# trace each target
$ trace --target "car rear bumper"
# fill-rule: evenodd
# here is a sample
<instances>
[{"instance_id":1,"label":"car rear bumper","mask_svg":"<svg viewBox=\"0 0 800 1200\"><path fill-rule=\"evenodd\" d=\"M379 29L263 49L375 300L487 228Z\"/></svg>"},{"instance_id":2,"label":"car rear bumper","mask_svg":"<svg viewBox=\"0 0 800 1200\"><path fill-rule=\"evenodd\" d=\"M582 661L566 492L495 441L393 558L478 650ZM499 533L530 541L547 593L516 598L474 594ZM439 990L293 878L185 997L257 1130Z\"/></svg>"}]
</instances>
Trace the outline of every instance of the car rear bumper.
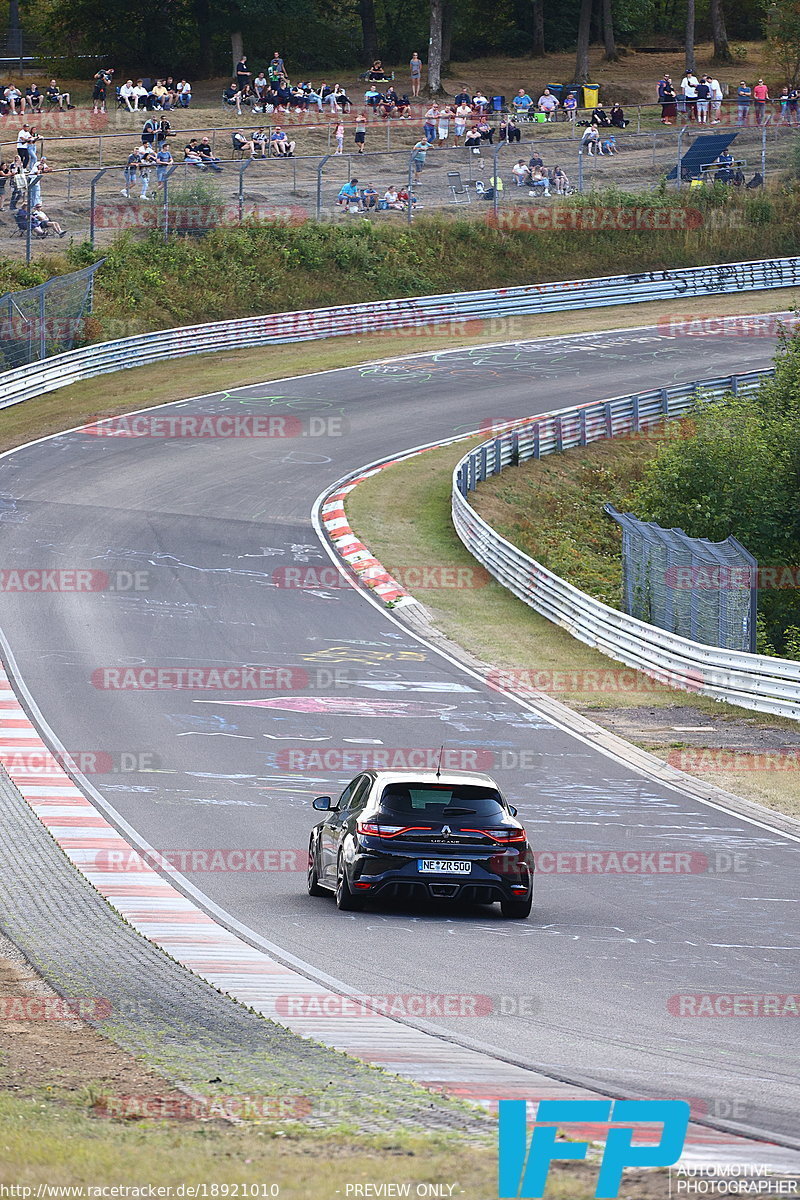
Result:
<instances>
[{"instance_id":1,"label":"car rear bumper","mask_svg":"<svg viewBox=\"0 0 800 1200\"><path fill-rule=\"evenodd\" d=\"M492 903L502 901L526 899L533 892L534 870L533 861L520 861L517 856L508 859L506 869L500 872L488 869L484 862L471 858L472 869L468 875L455 875L447 873L426 874L420 873L417 857L411 860L404 858L396 864L387 863L387 855L356 854L351 865L351 877L353 889L365 895L379 896L384 899L457 900L467 903Z\"/></svg>"}]
</instances>

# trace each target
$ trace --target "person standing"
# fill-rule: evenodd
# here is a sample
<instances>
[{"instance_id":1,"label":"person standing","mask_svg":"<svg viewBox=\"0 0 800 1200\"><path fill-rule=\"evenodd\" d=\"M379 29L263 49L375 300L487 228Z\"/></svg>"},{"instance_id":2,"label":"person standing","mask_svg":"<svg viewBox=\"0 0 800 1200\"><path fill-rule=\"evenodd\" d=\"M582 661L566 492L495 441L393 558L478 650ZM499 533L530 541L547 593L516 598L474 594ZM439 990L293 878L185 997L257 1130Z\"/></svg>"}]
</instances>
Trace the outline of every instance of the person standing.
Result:
<instances>
[{"instance_id":1,"label":"person standing","mask_svg":"<svg viewBox=\"0 0 800 1200\"><path fill-rule=\"evenodd\" d=\"M106 94L108 86L110 86L114 73L113 69L106 68L98 71L93 78L93 92L92 96L93 104L93 115L106 112Z\"/></svg>"},{"instance_id":2,"label":"person standing","mask_svg":"<svg viewBox=\"0 0 800 1200\"><path fill-rule=\"evenodd\" d=\"M417 52L414 52L409 63L412 89L412 97L415 98L419 96L421 83L422 63Z\"/></svg>"},{"instance_id":3,"label":"person standing","mask_svg":"<svg viewBox=\"0 0 800 1200\"><path fill-rule=\"evenodd\" d=\"M703 75L698 84L696 91L697 96L696 103L698 125L708 123L709 106L711 91L707 76Z\"/></svg>"},{"instance_id":4,"label":"person standing","mask_svg":"<svg viewBox=\"0 0 800 1200\"><path fill-rule=\"evenodd\" d=\"M440 147L445 146L449 138L450 120L454 115L453 111L448 105L439 111L437 135Z\"/></svg>"},{"instance_id":5,"label":"person standing","mask_svg":"<svg viewBox=\"0 0 800 1200\"><path fill-rule=\"evenodd\" d=\"M140 157L137 149L129 154L124 170L124 175L125 185L121 193L126 199L130 198L130 192L135 183L137 174Z\"/></svg>"},{"instance_id":6,"label":"person standing","mask_svg":"<svg viewBox=\"0 0 800 1200\"><path fill-rule=\"evenodd\" d=\"M423 128L424 139L430 143L433 143L436 137L436 133L439 116L439 107L437 103L433 102L425 115L425 120Z\"/></svg>"},{"instance_id":7,"label":"person standing","mask_svg":"<svg viewBox=\"0 0 800 1200\"><path fill-rule=\"evenodd\" d=\"M737 124L746 126L749 122L749 114L752 97L752 90L745 80L741 82L737 90L737 99L738 111Z\"/></svg>"},{"instance_id":8,"label":"person standing","mask_svg":"<svg viewBox=\"0 0 800 1200\"><path fill-rule=\"evenodd\" d=\"M696 119L696 109L697 89L699 81L693 71L687 68L684 76L681 82L681 89L684 105L684 109L690 122Z\"/></svg>"},{"instance_id":9,"label":"person standing","mask_svg":"<svg viewBox=\"0 0 800 1200\"><path fill-rule=\"evenodd\" d=\"M788 103L789 121L795 125L800 124L800 116L798 109L800 98L800 88L795 85L789 87L788 96Z\"/></svg>"},{"instance_id":10,"label":"person standing","mask_svg":"<svg viewBox=\"0 0 800 1200\"><path fill-rule=\"evenodd\" d=\"M723 93L721 85L719 81L716 77L710 77L707 79L711 92L711 124L719 124L723 98Z\"/></svg>"},{"instance_id":11,"label":"person standing","mask_svg":"<svg viewBox=\"0 0 800 1200\"><path fill-rule=\"evenodd\" d=\"M755 102L756 125L760 126L765 123L767 102L769 101L769 93L768 88L763 79L759 79L753 90L753 98Z\"/></svg>"},{"instance_id":12,"label":"person standing","mask_svg":"<svg viewBox=\"0 0 800 1200\"><path fill-rule=\"evenodd\" d=\"M460 103L455 111L454 133L457 144L459 139L464 137L466 131L467 123L471 116L472 110L470 104Z\"/></svg>"},{"instance_id":13,"label":"person standing","mask_svg":"<svg viewBox=\"0 0 800 1200\"><path fill-rule=\"evenodd\" d=\"M245 87L249 86L251 82L251 73L247 67L247 56L243 54L241 59L236 65L235 74L240 94L245 91Z\"/></svg>"},{"instance_id":14,"label":"person standing","mask_svg":"<svg viewBox=\"0 0 800 1200\"><path fill-rule=\"evenodd\" d=\"M357 148L357 152L360 156L364 152L366 138L367 118L366 114L362 112L358 116L356 120L354 138Z\"/></svg>"},{"instance_id":15,"label":"person standing","mask_svg":"<svg viewBox=\"0 0 800 1200\"><path fill-rule=\"evenodd\" d=\"M173 165L173 158L170 151L165 143L161 145L156 154L156 179L159 184L163 184L166 181L168 168Z\"/></svg>"},{"instance_id":16,"label":"person standing","mask_svg":"<svg viewBox=\"0 0 800 1200\"><path fill-rule=\"evenodd\" d=\"M148 146L144 148L144 153L140 155L139 168L140 192L140 199L144 200L149 198L148 191L152 166L156 165L156 157L151 146Z\"/></svg>"},{"instance_id":17,"label":"person standing","mask_svg":"<svg viewBox=\"0 0 800 1200\"><path fill-rule=\"evenodd\" d=\"M412 150L411 162L414 170L414 183L419 184L420 175L426 164L427 153L433 146L424 138L415 144Z\"/></svg>"},{"instance_id":18,"label":"person standing","mask_svg":"<svg viewBox=\"0 0 800 1200\"><path fill-rule=\"evenodd\" d=\"M334 135L336 142L335 156L339 156L343 155L343 149L345 130L344 124L340 122L340 123L336 125Z\"/></svg>"},{"instance_id":19,"label":"person standing","mask_svg":"<svg viewBox=\"0 0 800 1200\"><path fill-rule=\"evenodd\" d=\"M32 151L38 136L27 124L23 124L18 132L16 142L16 152L24 168L28 167Z\"/></svg>"}]
</instances>

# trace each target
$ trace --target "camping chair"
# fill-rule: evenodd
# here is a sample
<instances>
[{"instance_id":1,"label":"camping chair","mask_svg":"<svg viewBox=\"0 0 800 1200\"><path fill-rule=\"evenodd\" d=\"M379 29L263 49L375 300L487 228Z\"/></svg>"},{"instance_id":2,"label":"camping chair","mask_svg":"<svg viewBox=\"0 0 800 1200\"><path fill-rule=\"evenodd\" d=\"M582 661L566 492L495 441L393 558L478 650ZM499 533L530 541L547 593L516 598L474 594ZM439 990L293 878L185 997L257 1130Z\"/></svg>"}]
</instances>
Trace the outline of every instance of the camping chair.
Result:
<instances>
[{"instance_id":1,"label":"camping chair","mask_svg":"<svg viewBox=\"0 0 800 1200\"><path fill-rule=\"evenodd\" d=\"M453 202L471 204L471 198L469 192L468 185L464 184L461 178L460 172L447 172L447 180L452 194Z\"/></svg>"}]
</instances>

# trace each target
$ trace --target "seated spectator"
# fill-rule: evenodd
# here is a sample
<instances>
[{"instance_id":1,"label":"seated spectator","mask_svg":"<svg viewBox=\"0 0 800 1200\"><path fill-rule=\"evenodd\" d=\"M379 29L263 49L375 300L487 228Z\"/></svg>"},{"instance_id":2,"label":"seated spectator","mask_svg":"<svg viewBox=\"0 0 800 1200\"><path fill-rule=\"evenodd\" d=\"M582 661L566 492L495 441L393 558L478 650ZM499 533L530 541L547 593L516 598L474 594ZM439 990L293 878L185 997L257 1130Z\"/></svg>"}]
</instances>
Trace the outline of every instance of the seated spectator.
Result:
<instances>
[{"instance_id":1,"label":"seated spectator","mask_svg":"<svg viewBox=\"0 0 800 1200\"><path fill-rule=\"evenodd\" d=\"M598 106L594 110L590 119L590 124L600 127L609 127L611 123L608 116L602 106Z\"/></svg>"},{"instance_id":2,"label":"seated spectator","mask_svg":"<svg viewBox=\"0 0 800 1200\"><path fill-rule=\"evenodd\" d=\"M545 88L543 93L540 97L537 106L539 112L545 113L548 121L554 121L559 102L555 96L551 94L549 88Z\"/></svg>"},{"instance_id":3,"label":"seated spectator","mask_svg":"<svg viewBox=\"0 0 800 1200\"><path fill-rule=\"evenodd\" d=\"M601 155L606 154L613 155L618 153L618 149L615 136L612 136L600 141L599 150Z\"/></svg>"},{"instance_id":4,"label":"seated spectator","mask_svg":"<svg viewBox=\"0 0 800 1200\"><path fill-rule=\"evenodd\" d=\"M468 92L466 84L462 84L461 91L454 96L453 104L456 106L462 105L472 105L472 99L469 92Z\"/></svg>"},{"instance_id":5,"label":"seated spectator","mask_svg":"<svg viewBox=\"0 0 800 1200\"><path fill-rule=\"evenodd\" d=\"M512 106L515 112L522 115L527 115L533 103L532 99L523 88L519 88L517 95L512 99Z\"/></svg>"},{"instance_id":6,"label":"seated spectator","mask_svg":"<svg viewBox=\"0 0 800 1200\"><path fill-rule=\"evenodd\" d=\"M187 164L205 170L205 166L203 158L199 151L199 144L196 138L192 138L188 144L184 147L184 159Z\"/></svg>"},{"instance_id":7,"label":"seated spectator","mask_svg":"<svg viewBox=\"0 0 800 1200\"><path fill-rule=\"evenodd\" d=\"M597 127L590 124L582 136L580 146L587 151L588 156L594 156L596 146L601 154L600 144L600 135Z\"/></svg>"},{"instance_id":8,"label":"seated spectator","mask_svg":"<svg viewBox=\"0 0 800 1200\"><path fill-rule=\"evenodd\" d=\"M252 135L252 139L254 150L253 157L257 156L265 159L268 155L269 134L262 128L258 128Z\"/></svg>"},{"instance_id":9,"label":"seated spectator","mask_svg":"<svg viewBox=\"0 0 800 1200\"><path fill-rule=\"evenodd\" d=\"M542 157L538 152L534 150L531 155L528 165L530 172L537 168L542 168L544 165Z\"/></svg>"},{"instance_id":10,"label":"seated spectator","mask_svg":"<svg viewBox=\"0 0 800 1200\"><path fill-rule=\"evenodd\" d=\"M612 106L610 114L610 124L615 127L623 130L629 122L625 118L624 111L619 103L615 102Z\"/></svg>"},{"instance_id":11,"label":"seated spectator","mask_svg":"<svg viewBox=\"0 0 800 1200\"><path fill-rule=\"evenodd\" d=\"M478 123L477 128L482 141L488 141L489 145L493 144L494 129L488 122L485 117L482 117Z\"/></svg>"},{"instance_id":12,"label":"seated spectator","mask_svg":"<svg viewBox=\"0 0 800 1200\"><path fill-rule=\"evenodd\" d=\"M54 232L60 237L65 236L65 232L59 223L49 218L42 208L41 204L37 204L33 206L31 213L31 223L36 225L41 229L47 232Z\"/></svg>"},{"instance_id":13,"label":"seated spectator","mask_svg":"<svg viewBox=\"0 0 800 1200\"><path fill-rule=\"evenodd\" d=\"M369 87L364 94L365 103L374 110L377 111L379 106L383 103L384 97L382 93L373 87Z\"/></svg>"},{"instance_id":14,"label":"seated spectator","mask_svg":"<svg viewBox=\"0 0 800 1200\"><path fill-rule=\"evenodd\" d=\"M472 97L472 104L474 109L481 115L489 105L490 101L480 90Z\"/></svg>"},{"instance_id":15,"label":"seated spectator","mask_svg":"<svg viewBox=\"0 0 800 1200\"><path fill-rule=\"evenodd\" d=\"M337 197L337 203L344 206L349 210L353 205L360 209L360 195L357 178L352 178L349 182L343 185Z\"/></svg>"},{"instance_id":16,"label":"seated spectator","mask_svg":"<svg viewBox=\"0 0 800 1200\"><path fill-rule=\"evenodd\" d=\"M25 108L25 98L18 87L14 83L6 86L4 98L9 107L9 109L12 113L17 112L23 115Z\"/></svg>"},{"instance_id":17,"label":"seated spectator","mask_svg":"<svg viewBox=\"0 0 800 1200\"><path fill-rule=\"evenodd\" d=\"M574 122L576 118L578 103L578 99L575 92L569 92L565 98L562 107L569 121Z\"/></svg>"},{"instance_id":18,"label":"seated spectator","mask_svg":"<svg viewBox=\"0 0 800 1200\"><path fill-rule=\"evenodd\" d=\"M556 195L561 195L568 194L569 182L567 175L558 165L553 170L551 181L555 188Z\"/></svg>"},{"instance_id":19,"label":"seated spectator","mask_svg":"<svg viewBox=\"0 0 800 1200\"><path fill-rule=\"evenodd\" d=\"M129 78L120 88L119 93L119 97L127 111L131 112L138 108L138 97L135 95L133 82Z\"/></svg>"},{"instance_id":20,"label":"seated spectator","mask_svg":"<svg viewBox=\"0 0 800 1200\"><path fill-rule=\"evenodd\" d=\"M255 147L252 139L248 139L242 130L237 130L231 134L232 141L232 145L234 152L241 152L242 156L252 159L255 154Z\"/></svg>"},{"instance_id":21,"label":"seated spectator","mask_svg":"<svg viewBox=\"0 0 800 1200\"><path fill-rule=\"evenodd\" d=\"M529 169L523 158L521 159L512 167L512 175L517 186L523 186L528 182L529 176Z\"/></svg>"},{"instance_id":22,"label":"seated spectator","mask_svg":"<svg viewBox=\"0 0 800 1200\"><path fill-rule=\"evenodd\" d=\"M473 149L481 146L482 138L477 125L473 125L467 130L464 141L464 147Z\"/></svg>"},{"instance_id":23,"label":"seated spectator","mask_svg":"<svg viewBox=\"0 0 800 1200\"><path fill-rule=\"evenodd\" d=\"M147 107L149 96L149 91L143 86L143 82L140 78L135 84L133 93L135 98L134 108L139 109Z\"/></svg>"},{"instance_id":24,"label":"seated spectator","mask_svg":"<svg viewBox=\"0 0 800 1200\"><path fill-rule=\"evenodd\" d=\"M519 143L521 139L521 132L513 115L502 119L498 127L498 138L500 142L505 142L509 144L516 142Z\"/></svg>"},{"instance_id":25,"label":"seated spectator","mask_svg":"<svg viewBox=\"0 0 800 1200\"><path fill-rule=\"evenodd\" d=\"M241 93L237 82L234 80L224 89L222 95L224 103L230 106L235 106L239 115L241 115Z\"/></svg>"},{"instance_id":26,"label":"seated spectator","mask_svg":"<svg viewBox=\"0 0 800 1200\"><path fill-rule=\"evenodd\" d=\"M360 191L360 204L363 211L371 211L377 209L378 199L378 192L372 186L368 184Z\"/></svg>"},{"instance_id":27,"label":"seated spectator","mask_svg":"<svg viewBox=\"0 0 800 1200\"><path fill-rule=\"evenodd\" d=\"M58 104L59 109L63 110L65 106L69 109L75 108L71 103L71 97L69 92L62 92L55 79L51 79L45 93L46 97L51 105Z\"/></svg>"},{"instance_id":28,"label":"seated spectator","mask_svg":"<svg viewBox=\"0 0 800 1200\"><path fill-rule=\"evenodd\" d=\"M26 88L25 98L28 109L32 112L41 113L42 100L43 98L37 84L34 83Z\"/></svg>"},{"instance_id":29,"label":"seated spectator","mask_svg":"<svg viewBox=\"0 0 800 1200\"><path fill-rule=\"evenodd\" d=\"M152 106L155 109L167 110L171 107L169 90L166 87L163 80L159 79L156 83L151 92Z\"/></svg>"},{"instance_id":30,"label":"seated spectator","mask_svg":"<svg viewBox=\"0 0 800 1200\"><path fill-rule=\"evenodd\" d=\"M385 193L383 198L386 208L402 211L404 207L402 202L399 197L399 191L391 184Z\"/></svg>"},{"instance_id":31,"label":"seated spectator","mask_svg":"<svg viewBox=\"0 0 800 1200\"><path fill-rule=\"evenodd\" d=\"M293 157L296 143L290 140L288 134L277 125L273 131L270 140L273 152L279 157Z\"/></svg>"},{"instance_id":32,"label":"seated spectator","mask_svg":"<svg viewBox=\"0 0 800 1200\"><path fill-rule=\"evenodd\" d=\"M263 94L269 87L268 81L263 69L260 70L253 83L254 92L258 103L263 102Z\"/></svg>"},{"instance_id":33,"label":"seated spectator","mask_svg":"<svg viewBox=\"0 0 800 1200\"><path fill-rule=\"evenodd\" d=\"M183 108L189 108L192 96L191 84L185 80L180 80L176 86L175 90L176 98L176 106Z\"/></svg>"},{"instance_id":34,"label":"seated spectator","mask_svg":"<svg viewBox=\"0 0 800 1200\"><path fill-rule=\"evenodd\" d=\"M412 210L417 207L417 198L414 193L410 193L406 187L402 187L398 193L398 200L404 211L408 209L409 205L411 206Z\"/></svg>"},{"instance_id":35,"label":"seated spectator","mask_svg":"<svg viewBox=\"0 0 800 1200\"><path fill-rule=\"evenodd\" d=\"M375 60L367 75L367 80L371 82L384 82L388 81L388 78L380 60Z\"/></svg>"},{"instance_id":36,"label":"seated spectator","mask_svg":"<svg viewBox=\"0 0 800 1200\"><path fill-rule=\"evenodd\" d=\"M352 106L352 103L346 93L345 89L336 84L327 98L331 108L335 113L339 108L345 113L349 113ZM399 104L399 96L395 102ZM393 93L397 98L397 92Z\"/></svg>"},{"instance_id":37,"label":"seated spectator","mask_svg":"<svg viewBox=\"0 0 800 1200\"><path fill-rule=\"evenodd\" d=\"M222 168L217 157L214 154L208 137L203 137L197 146L197 150L202 160L204 166L218 173L222 173Z\"/></svg>"},{"instance_id":38,"label":"seated spectator","mask_svg":"<svg viewBox=\"0 0 800 1200\"><path fill-rule=\"evenodd\" d=\"M164 85L167 90L169 99L170 107L175 107L177 104L177 91L175 82L173 76L167 76L164 80Z\"/></svg>"},{"instance_id":39,"label":"seated spectator","mask_svg":"<svg viewBox=\"0 0 800 1200\"><path fill-rule=\"evenodd\" d=\"M549 177L541 167L537 167L532 170L530 178L531 195L535 195L539 192L548 197L550 196L550 182Z\"/></svg>"}]
</instances>

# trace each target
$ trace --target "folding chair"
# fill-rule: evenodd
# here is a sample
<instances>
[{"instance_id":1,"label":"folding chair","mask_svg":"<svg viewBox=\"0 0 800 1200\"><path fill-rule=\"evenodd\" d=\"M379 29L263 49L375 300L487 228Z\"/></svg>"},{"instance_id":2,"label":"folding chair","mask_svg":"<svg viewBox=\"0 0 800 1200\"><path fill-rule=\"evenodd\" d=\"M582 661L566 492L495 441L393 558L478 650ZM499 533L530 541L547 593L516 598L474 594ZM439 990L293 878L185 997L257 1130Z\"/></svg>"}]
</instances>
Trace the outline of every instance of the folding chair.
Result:
<instances>
[{"instance_id":1,"label":"folding chair","mask_svg":"<svg viewBox=\"0 0 800 1200\"><path fill-rule=\"evenodd\" d=\"M452 194L453 202L471 204L471 198L469 193L468 186L464 184L461 178L460 172L447 172L447 180Z\"/></svg>"}]
</instances>

